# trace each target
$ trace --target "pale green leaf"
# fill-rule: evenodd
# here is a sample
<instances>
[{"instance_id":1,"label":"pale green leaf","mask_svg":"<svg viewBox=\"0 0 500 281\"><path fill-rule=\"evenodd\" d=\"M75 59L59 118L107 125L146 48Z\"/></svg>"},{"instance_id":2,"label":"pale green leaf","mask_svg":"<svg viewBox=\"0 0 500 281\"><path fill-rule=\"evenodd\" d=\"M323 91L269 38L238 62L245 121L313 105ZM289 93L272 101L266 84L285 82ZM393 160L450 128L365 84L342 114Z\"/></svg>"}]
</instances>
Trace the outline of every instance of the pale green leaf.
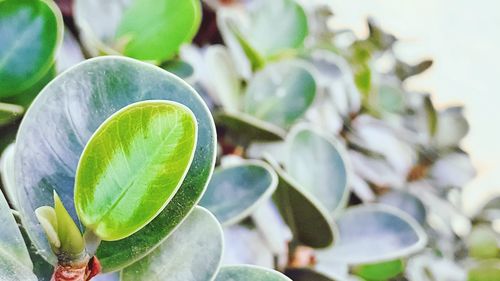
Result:
<instances>
[{"instance_id":1,"label":"pale green leaf","mask_svg":"<svg viewBox=\"0 0 500 281\"><path fill-rule=\"evenodd\" d=\"M288 277L276 271L262 267L245 265L233 265L231 266L223 266L217 276L215 281L292 281Z\"/></svg>"}]
</instances>

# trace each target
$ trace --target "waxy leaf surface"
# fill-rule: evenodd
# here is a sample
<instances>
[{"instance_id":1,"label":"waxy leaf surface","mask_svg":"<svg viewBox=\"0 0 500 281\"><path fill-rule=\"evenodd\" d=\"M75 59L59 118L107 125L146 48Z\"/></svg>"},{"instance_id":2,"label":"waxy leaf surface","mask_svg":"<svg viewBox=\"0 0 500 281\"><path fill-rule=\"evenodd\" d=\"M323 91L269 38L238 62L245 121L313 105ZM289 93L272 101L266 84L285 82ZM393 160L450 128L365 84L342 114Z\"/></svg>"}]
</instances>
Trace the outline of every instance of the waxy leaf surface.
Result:
<instances>
[{"instance_id":1,"label":"waxy leaf surface","mask_svg":"<svg viewBox=\"0 0 500 281\"><path fill-rule=\"evenodd\" d=\"M316 83L313 76L306 65L297 61L285 61L278 63L269 65L264 69L256 74L254 78L249 83L244 100L244 111L249 114L257 118L274 124L283 128L288 128L299 118L303 116L312 103L316 95Z\"/></svg>"},{"instance_id":2,"label":"waxy leaf surface","mask_svg":"<svg viewBox=\"0 0 500 281\"><path fill-rule=\"evenodd\" d=\"M52 205L52 193L55 189L75 221L79 222L73 203L74 195L73 191L77 165L85 146L98 127L110 116L127 105L144 100L169 100L185 105L194 113L198 126L198 134L194 158L182 186L164 210L145 227L128 238L112 242L102 242L97 253L105 272L118 270L144 256L167 237L192 209L199 200L206 186L215 162L215 129L212 117L205 104L196 92L182 80L157 67L130 59L121 57L102 57L86 61L60 75L43 90L25 115L17 138L15 159L16 183L18 187L19 209L24 224L31 239L43 256L51 262L56 261L34 214L36 207ZM39 124L52 124L43 127Z\"/></svg>"},{"instance_id":3,"label":"waxy leaf surface","mask_svg":"<svg viewBox=\"0 0 500 281\"><path fill-rule=\"evenodd\" d=\"M273 199L277 206L280 213L292 232L295 240L299 241L305 245L315 248L324 248L329 246L333 243L335 234L333 224L330 220L328 210L312 195L299 184L295 181L271 158L267 156L266 159L273 167L277 172L279 179L277 190L273 196Z\"/></svg>"},{"instance_id":4,"label":"waxy leaf surface","mask_svg":"<svg viewBox=\"0 0 500 281\"><path fill-rule=\"evenodd\" d=\"M190 110L181 104L165 101L144 101L127 106L107 119L92 136L84 150L77 170L75 188L75 205L80 219L86 227L104 240L109 241L122 239L136 232L149 222L162 210L175 194L180 186L190 166L196 145L197 129L196 119Z\"/></svg>"},{"instance_id":5,"label":"waxy leaf surface","mask_svg":"<svg viewBox=\"0 0 500 281\"><path fill-rule=\"evenodd\" d=\"M222 258L223 246L223 235L221 227L219 223L211 213L202 207L196 207L193 211L172 235L160 245L152 252L142 259L122 271L121 276L121 281L150 280L175 281L203 281L212 280L218 270Z\"/></svg>"},{"instance_id":6,"label":"waxy leaf surface","mask_svg":"<svg viewBox=\"0 0 500 281\"><path fill-rule=\"evenodd\" d=\"M217 218L222 223L226 225L235 223L243 219L258 207L261 202L269 198L272 195L276 188L278 180L276 174L269 165L260 161L248 161L241 164L228 167L223 167L216 169L209 184L200 204L211 211Z\"/></svg>"},{"instance_id":7,"label":"waxy leaf surface","mask_svg":"<svg viewBox=\"0 0 500 281\"><path fill-rule=\"evenodd\" d=\"M287 138L288 148L288 156L285 163L286 170L297 182L307 190L332 213L345 205L349 195L348 184L348 173L349 169L344 154L344 150L341 145L312 130L299 126L294 129Z\"/></svg>"},{"instance_id":8,"label":"waxy leaf surface","mask_svg":"<svg viewBox=\"0 0 500 281\"><path fill-rule=\"evenodd\" d=\"M16 95L27 89L41 79L53 64L56 50L62 39L62 17L56 5L52 1L46 0L5 0L0 2L0 98Z\"/></svg>"},{"instance_id":9,"label":"waxy leaf surface","mask_svg":"<svg viewBox=\"0 0 500 281\"><path fill-rule=\"evenodd\" d=\"M363 205L356 207L352 207L348 209L336 220L339 230L339 241L333 248L322 251L318 251L318 259L325 263L328 261L337 262L345 262L351 264L359 264L376 263L395 259L408 256L424 248L427 242L427 237L423 229L415 220L405 213L393 207L382 205Z\"/></svg>"}]
</instances>

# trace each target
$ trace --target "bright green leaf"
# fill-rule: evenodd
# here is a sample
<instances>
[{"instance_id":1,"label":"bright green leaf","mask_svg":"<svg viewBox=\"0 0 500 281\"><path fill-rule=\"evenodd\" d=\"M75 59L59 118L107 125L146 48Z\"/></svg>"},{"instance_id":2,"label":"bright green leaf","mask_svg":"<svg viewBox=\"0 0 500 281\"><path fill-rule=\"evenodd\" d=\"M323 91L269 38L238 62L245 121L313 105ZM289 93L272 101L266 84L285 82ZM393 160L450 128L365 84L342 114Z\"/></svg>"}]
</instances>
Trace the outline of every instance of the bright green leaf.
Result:
<instances>
[{"instance_id":1,"label":"bright green leaf","mask_svg":"<svg viewBox=\"0 0 500 281\"><path fill-rule=\"evenodd\" d=\"M264 69L256 74L254 78L250 81L245 95L244 104L244 111L249 114L257 118L274 124L280 127L285 128L289 127L299 118L303 116L312 103L316 95L316 83L313 76L306 65L296 61L285 61L278 63L269 65Z\"/></svg>"},{"instance_id":2,"label":"bright green leaf","mask_svg":"<svg viewBox=\"0 0 500 281\"><path fill-rule=\"evenodd\" d=\"M469 270L467 281L487 281L500 280L500 260L496 259L484 261L475 266Z\"/></svg>"},{"instance_id":3,"label":"bright green leaf","mask_svg":"<svg viewBox=\"0 0 500 281\"><path fill-rule=\"evenodd\" d=\"M288 277L276 271L269 269L261 267L245 265L234 265L230 266L223 266L217 276L215 281L292 281Z\"/></svg>"},{"instance_id":4,"label":"bright green leaf","mask_svg":"<svg viewBox=\"0 0 500 281\"><path fill-rule=\"evenodd\" d=\"M194 37L201 22L201 5L200 0L185 0L181 1L175 0L133 0L132 3L125 11L116 32L116 42L126 42L123 53L128 56L143 60L162 61L173 57L179 50L180 46L184 43L190 42Z\"/></svg>"},{"instance_id":5,"label":"bright green leaf","mask_svg":"<svg viewBox=\"0 0 500 281\"><path fill-rule=\"evenodd\" d=\"M222 223L227 225L236 223L243 219L258 207L260 203L267 199L272 195L276 188L278 179L276 174L269 165L260 161L246 161L240 164L216 169L200 204L210 210L217 218Z\"/></svg>"},{"instance_id":6,"label":"bright green leaf","mask_svg":"<svg viewBox=\"0 0 500 281\"><path fill-rule=\"evenodd\" d=\"M379 263L373 264L369 264L356 266L353 270L355 274L367 280L372 281L384 281L395 277L404 272L405 266L404 262L399 259L397 260L390 261Z\"/></svg>"},{"instance_id":7,"label":"bright green leaf","mask_svg":"<svg viewBox=\"0 0 500 281\"><path fill-rule=\"evenodd\" d=\"M122 271L121 276L121 281L150 280L175 281L203 281L212 280L218 270L222 258L223 244L223 235L221 227L219 223L211 213L200 207L196 207L193 211L172 235L152 252L142 259Z\"/></svg>"},{"instance_id":8,"label":"bright green leaf","mask_svg":"<svg viewBox=\"0 0 500 281\"><path fill-rule=\"evenodd\" d=\"M497 256L499 252L499 248L497 240L497 235L492 229L484 225L475 227L467 238L467 243L469 251L469 256L479 259L485 259L498 257Z\"/></svg>"},{"instance_id":9,"label":"bright green leaf","mask_svg":"<svg viewBox=\"0 0 500 281\"><path fill-rule=\"evenodd\" d=\"M290 176L294 179L320 202L332 215L337 209L345 206L349 195L348 180L348 174L349 168L347 165L345 152L340 143L334 141L304 126L299 126L294 128L287 138L288 150L288 156L285 162L285 167Z\"/></svg>"},{"instance_id":10,"label":"bright green leaf","mask_svg":"<svg viewBox=\"0 0 500 281\"><path fill-rule=\"evenodd\" d=\"M53 64L57 48L62 39L62 32L63 28L62 17L55 3L49 0L5 0L0 2L0 36L1 40L0 49L0 98L16 95L27 89L41 79Z\"/></svg>"},{"instance_id":11,"label":"bright green leaf","mask_svg":"<svg viewBox=\"0 0 500 281\"><path fill-rule=\"evenodd\" d=\"M188 171L195 151L197 134L197 124L193 113L186 107L180 104L166 101L146 101L130 105L109 117L97 130L86 145L77 168L75 187L75 206L80 219L87 229L92 231L103 240L112 241L126 238L146 225L168 204L177 191Z\"/></svg>"},{"instance_id":12,"label":"bright green leaf","mask_svg":"<svg viewBox=\"0 0 500 281\"><path fill-rule=\"evenodd\" d=\"M315 248L324 248L329 246L333 243L335 234L334 231L334 226L330 219L329 213L320 202L299 184L295 181L272 159L266 155L266 160L271 164L278 174L279 180L277 190L273 196L273 199L286 223L292 232L295 240L305 245Z\"/></svg>"},{"instance_id":13,"label":"bright green leaf","mask_svg":"<svg viewBox=\"0 0 500 281\"><path fill-rule=\"evenodd\" d=\"M103 241L98 249L97 254L106 272L118 270L143 257L167 237L194 207L205 189L214 166L216 141L214 123L208 108L197 93L181 79L155 66L122 57L100 57L83 62L60 75L42 91L28 110L22 122L16 143L15 161L16 181L18 187L19 211L27 232L42 256L54 264L55 259L44 232L40 227L34 212L37 207L53 205L52 193L55 189L74 220L80 225L73 203L73 191L77 165L86 144L98 127L112 114L130 104L146 100L168 100L185 105L194 113L198 124L198 135L195 155L186 178L171 202L156 218L138 232L125 239L112 242ZM51 126L40 126L40 124L51 124Z\"/></svg>"},{"instance_id":14,"label":"bright green leaf","mask_svg":"<svg viewBox=\"0 0 500 281\"><path fill-rule=\"evenodd\" d=\"M84 252L85 247L82 235L80 231L66 209L56 192L54 192L54 210L57 221L56 228L57 226L57 234L59 238L60 242L60 247L58 250L58 254L64 255L77 256Z\"/></svg>"}]
</instances>

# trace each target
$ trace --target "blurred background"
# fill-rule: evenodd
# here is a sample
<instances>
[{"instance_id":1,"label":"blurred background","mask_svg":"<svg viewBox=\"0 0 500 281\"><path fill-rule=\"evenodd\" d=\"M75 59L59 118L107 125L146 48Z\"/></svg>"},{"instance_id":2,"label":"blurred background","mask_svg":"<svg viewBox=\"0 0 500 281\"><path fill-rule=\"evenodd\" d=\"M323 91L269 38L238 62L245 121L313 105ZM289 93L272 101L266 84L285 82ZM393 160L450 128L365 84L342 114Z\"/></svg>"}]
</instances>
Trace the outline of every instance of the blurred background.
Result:
<instances>
[{"instance_id":1,"label":"blurred background","mask_svg":"<svg viewBox=\"0 0 500 281\"><path fill-rule=\"evenodd\" d=\"M307 1L330 2L336 14L331 24L338 28L350 28L360 37L367 37L366 17L371 17L384 29L401 39L396 44L396 52L405 61L416 62L424 58L432 58L434 63L430 70L407 80L406 87L411 90L426 91L433 95L433 100L437 107L461 104L465 105L465 112L470 125L470 132L464 141L464 147L471 155L474 164L478 170L478 176L465 187L464 194L464 208L467 213L474 213L479 205L493 195L500 193L500 130L497 125L500 120L498 108L500 101L500 54L497 49L500 44L500 2L495 0L478 0L474 1L462 0L352 0L348 1L334 0L329 1L315 0Z\"/></svg>"}]
</instances>

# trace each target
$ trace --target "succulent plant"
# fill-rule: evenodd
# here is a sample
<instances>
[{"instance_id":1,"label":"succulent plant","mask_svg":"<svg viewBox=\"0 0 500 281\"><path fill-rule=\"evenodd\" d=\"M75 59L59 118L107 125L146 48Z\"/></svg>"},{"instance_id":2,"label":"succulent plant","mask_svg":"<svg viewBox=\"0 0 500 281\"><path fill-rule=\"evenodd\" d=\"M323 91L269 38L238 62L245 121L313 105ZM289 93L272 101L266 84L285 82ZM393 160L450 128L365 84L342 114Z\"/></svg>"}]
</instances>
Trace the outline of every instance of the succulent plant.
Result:
<instances>
[{"instance_id":1,"label":"succulent plant","mask_svg":"<svg viewBox=\"0 0 500 281\"><path fill-rule=\"evenodd\" d=\"M0 38L7 40L0 47L0 168L4 198L0 195L0 218L5 230L0 233L0 280L191 280L196 281L263 280L455 280L483 281L499 279L498 222L499 199L492 199L474 218L463 214L460 198L463 186L475 176L475 169L460 143L470 129L461 106L435 108L430 94L406 91L404 81L432 66L431 59L412 65L400 60L392 48L398 39L368 20L369 37L359 40L350 31L334 29L328 21L335 15L330 6L317 1L281 0L187 1L157 0L104 1L74 0L73 11L65 10L65 16L73 19L77 26L64 29L61 13L51 0L4 0L0 2ZM216 38L201 47L190 43L198 32ZM390 66L381 71L376 65L384 59ZM202 13L215 13L205 18L202 25Z\"/></svg>"}]
</instances>

